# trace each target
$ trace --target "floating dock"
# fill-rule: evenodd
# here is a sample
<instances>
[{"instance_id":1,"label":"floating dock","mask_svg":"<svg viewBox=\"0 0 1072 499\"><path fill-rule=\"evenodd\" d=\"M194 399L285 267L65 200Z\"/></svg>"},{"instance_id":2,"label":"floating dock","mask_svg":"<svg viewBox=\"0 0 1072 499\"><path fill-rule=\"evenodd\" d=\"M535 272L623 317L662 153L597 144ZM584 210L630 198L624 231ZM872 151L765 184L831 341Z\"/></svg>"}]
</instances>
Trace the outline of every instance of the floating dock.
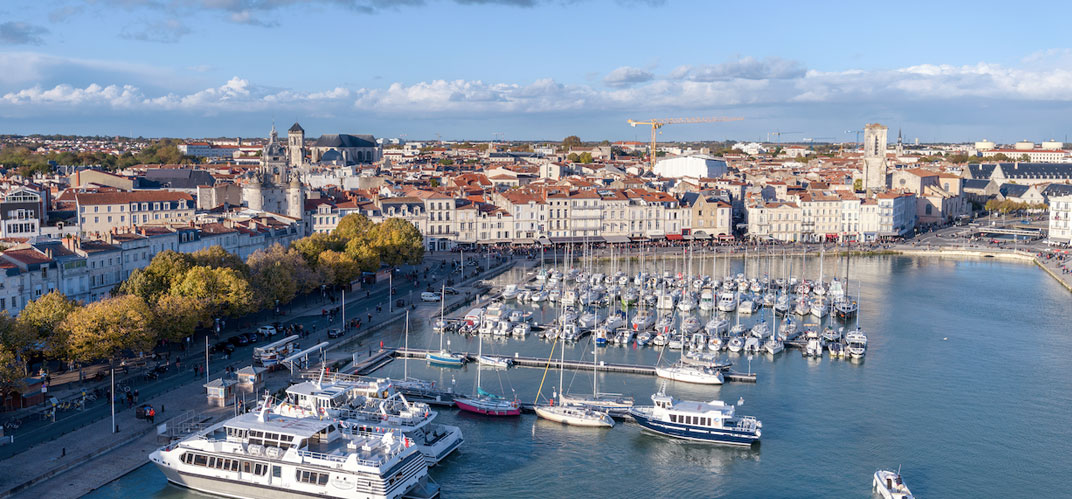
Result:
<instances>
[{"instance_id":1,"label":"floating dock","mask_svg":"<svg viewBox=\"0 0 1072 499\"><path fill-rule=\"evenodd\" d=\"M555 369L562 368L566 369L590 371L594 368L603 372L656 376L655 366L632 364L611 363L600 361L597 367L592 361L574 360L565 360L517 356L508 357L515 366L522 367L542 368L549 367ZM430 350L400 348L384 351L395 357L419 358L425 359ZM756 373L743 373L732 371L727 368L723 370L723 375L726 381L749 382L756 382ZM476 354L461 351L471 363L476 361Z\"/></svg>"}]
</instances>

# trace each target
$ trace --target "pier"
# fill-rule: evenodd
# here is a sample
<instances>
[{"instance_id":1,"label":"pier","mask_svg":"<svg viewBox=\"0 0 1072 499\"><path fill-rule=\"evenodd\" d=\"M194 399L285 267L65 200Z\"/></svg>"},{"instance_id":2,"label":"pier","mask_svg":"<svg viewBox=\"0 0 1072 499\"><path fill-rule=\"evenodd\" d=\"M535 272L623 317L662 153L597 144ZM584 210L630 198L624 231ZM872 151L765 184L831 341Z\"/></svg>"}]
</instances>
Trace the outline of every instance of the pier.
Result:
<instances>
[{"instance_id":1,"label":"pier","mask_svg":"<svg viewBox=\"0 0 1072 499\"><path fill-rule=\"evenodd\" d=\"M601 361L596 366L593 361L552 359L516 356L509 357L514 366L537 368L558 368L589 371L595 369L604 372L656 376L655 366L632 364L609 363ZM430 351L425 349L403 348L385 350L373 357L379 365L374 369L367 370L364 374L370 373L389 362L382 360L388 357L403 357L424 359ZM728 368L722 369L725 381L746 382L756 382L757 378L756 373L744 373L733 371ZM468 352L459 352L464 354L469 361L476 362L476 355ZM375 363L367 361L362 365L371 365Z\"/></svg>"}]
</instances>

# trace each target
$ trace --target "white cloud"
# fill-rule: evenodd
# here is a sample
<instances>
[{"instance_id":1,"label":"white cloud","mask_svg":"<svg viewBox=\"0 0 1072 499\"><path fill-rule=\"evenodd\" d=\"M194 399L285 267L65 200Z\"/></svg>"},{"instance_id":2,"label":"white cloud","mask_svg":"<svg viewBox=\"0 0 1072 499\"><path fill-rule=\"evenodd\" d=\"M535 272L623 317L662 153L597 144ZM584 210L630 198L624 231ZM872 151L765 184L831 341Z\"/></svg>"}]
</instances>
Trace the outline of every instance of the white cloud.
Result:
<instances>
[{"instance_id":1,"label":"white cloud","mask_svg":"<svg viewBox=\"0 0 1072 499\"><path fill-rule=\"evenodd\" d=\"M739 79L753 80L798 78L804 76L806 70L799 62L775 57L769 57L761 60L750 57L744 57L738 60L714 65L680 66L671 73L671 78L678 79L683 79L696 82L709 82Z\"/></svg>"},{"instance_id":2,"label":"white cloud","mask_svg":"<svg viewBox=\"0 0 1072 499\"><path fill-rule=\"evenodd\" d=\"M961 100L998 103L1019 102L1072 103L1072 65L1047 64L1036 57L1027 68L984 63L957 66L926 64L883 70L808 71L789 78L788 64L762 62L763 71L713 71L689 69L671 79L647 79L650 73L625 66L607 75L611 88L563 83L547 77L530 82L488 82L480 80L432 80L408 84L396 82L384 87L314 89L310 91L270 87L236 76L222 84L184 92L174 89L162 90L133 83L103 81L16 86L0 96L0 115L24 115L31 112L73 113L111 109L117 112L176 112L208 114L295 111L304 115L338 115L354 109L402 118L411 117L461 118L549 113L582 115L596 113L692 112L746 106L790 113L793 106L857 106L862 110L917 103L940 109L944 101ZM8 54L0 54L0 84L5 83L5 69L29 57L5 59ZM30 75L50 66L43 62L25 66ZM92 66L103 74L107 64L95 62ZM753 67L752 63L738 64L748 58L732 63L735 67ZM714 74L739 76L731 78L712 78Z\"/></svg>"},{"instance_id":3,"label":"white cloud","mask_svg":"<svg viewBox=\"0 0 1072 499\"><path fill-rule=\"evenodd\" d=\"M638 68L628 66L624 66L616 69L607 74L603 80L604 84L611 87L626 87L636 84L650 81L654 79L654 74L648 71Z\"/></svg>"}]
</instances>

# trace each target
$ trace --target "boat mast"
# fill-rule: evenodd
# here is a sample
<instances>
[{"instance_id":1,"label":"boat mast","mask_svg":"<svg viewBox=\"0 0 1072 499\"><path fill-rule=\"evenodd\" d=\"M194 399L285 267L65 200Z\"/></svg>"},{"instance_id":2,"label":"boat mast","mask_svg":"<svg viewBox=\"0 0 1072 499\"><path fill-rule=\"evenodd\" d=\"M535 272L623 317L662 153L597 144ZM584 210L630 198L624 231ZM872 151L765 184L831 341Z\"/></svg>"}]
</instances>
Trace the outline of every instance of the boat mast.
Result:
<instances>
[{"instance_id":1,"label":"boat mast","mask_svg":"<svg viewBox=\"0 0 1072 499\"><path fill-rule=\"evenodd\" d=\"M406 314L406 319L405 334L404 338L406 354L404 357L404 379L408 379L408 361L409 353L408 344L409 322L409 312L407 309Z\"/></svg>"}]
</instances>

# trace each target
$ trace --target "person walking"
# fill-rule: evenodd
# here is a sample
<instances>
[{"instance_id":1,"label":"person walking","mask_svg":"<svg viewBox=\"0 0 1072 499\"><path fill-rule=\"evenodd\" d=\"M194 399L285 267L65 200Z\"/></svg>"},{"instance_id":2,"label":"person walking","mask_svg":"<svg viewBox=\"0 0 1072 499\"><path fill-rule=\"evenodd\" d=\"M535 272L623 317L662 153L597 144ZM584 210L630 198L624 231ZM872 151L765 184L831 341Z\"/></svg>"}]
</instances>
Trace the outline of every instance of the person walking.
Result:
<instances>
[{"instance_id":1,"label":"person walking","mask_svg":"<svg viewBox=\"0 0 1072 499\"><path fill-rule=\"evenodd\" d=\"M150 406L147 416L150 423L153 424L155 423L155 409L151 407Z\"/></svg>"}]
</instances>

